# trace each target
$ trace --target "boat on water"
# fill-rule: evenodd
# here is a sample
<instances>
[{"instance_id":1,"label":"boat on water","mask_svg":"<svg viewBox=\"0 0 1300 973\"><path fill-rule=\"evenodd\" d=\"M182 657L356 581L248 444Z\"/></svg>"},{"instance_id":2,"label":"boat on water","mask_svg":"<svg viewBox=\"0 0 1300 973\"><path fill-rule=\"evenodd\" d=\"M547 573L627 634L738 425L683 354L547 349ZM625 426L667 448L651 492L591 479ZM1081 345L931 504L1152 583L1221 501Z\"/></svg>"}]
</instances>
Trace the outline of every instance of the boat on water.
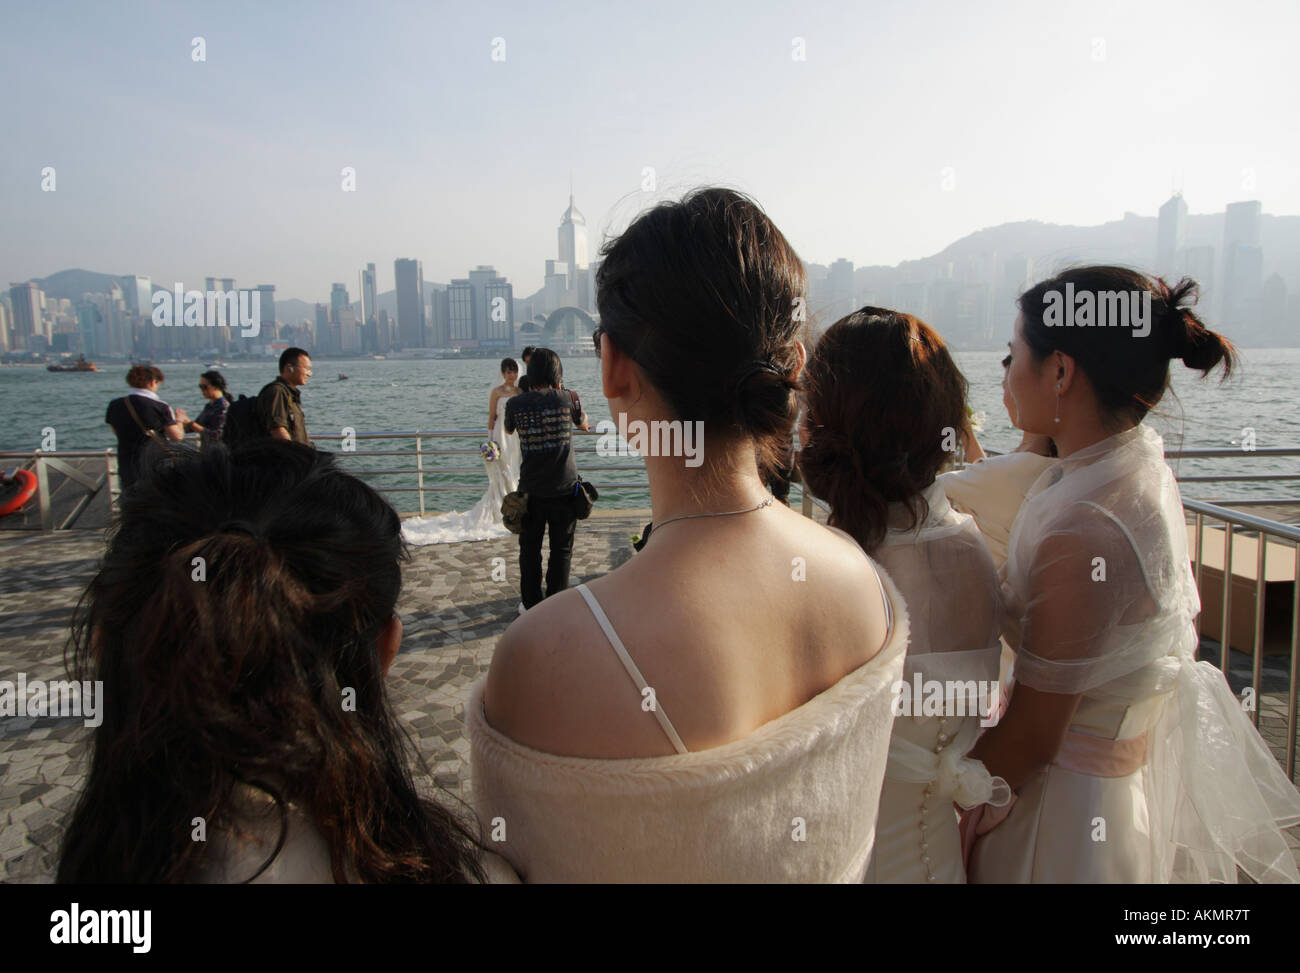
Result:
<instances>
[{"instance_id":1,"label":"boat on water","mask_svg":"<svg viewBox=\"0 0 1300 973\"><path fill-rule=\"evenodd\" d=\"M51 372L94 372L100 370L95 363L87 361L83 354L77 361L65 360L59 362L47 364L47 370Z\"/></svg>"},{"instance_id":2,"label":"boat on water","mask_svg":"<svg viewBox=\"0 0 1300 973\"><path fill-rule=\"evenodd\" d=\"M349 376L342 372L338 372L338 381L348 380Z\"/></svg>"}]
</instances>

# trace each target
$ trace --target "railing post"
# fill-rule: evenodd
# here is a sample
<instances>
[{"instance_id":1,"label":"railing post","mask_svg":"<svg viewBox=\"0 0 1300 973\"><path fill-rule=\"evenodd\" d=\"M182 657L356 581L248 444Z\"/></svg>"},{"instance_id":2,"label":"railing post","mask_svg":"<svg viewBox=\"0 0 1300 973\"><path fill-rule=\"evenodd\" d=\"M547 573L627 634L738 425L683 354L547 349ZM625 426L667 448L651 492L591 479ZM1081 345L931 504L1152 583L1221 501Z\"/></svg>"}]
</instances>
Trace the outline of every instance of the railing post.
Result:
<instances>
[{"instance_id":1,"label":"railing post","mask_svg":"<svg viewBox=\"0 0 1300 973\"><path fill-rule=\"evenodd\" d=\"M1263 531L1257 531L1258 545L1256 573L1252 675L1254 710L1253 716L1254 724L1258 729L1262 704L1261 695L1263 642L1264 626L1266 553L1267 549L1267 537Z\"/></svg>"},{"instance_id":2,"label":"railing post","mask_svg":"<svg viewBox=\"0 0 1300 973\"><path fill-rule=\"evenodd\" d=\"M1221 640L1221 668L1226 677L1229 670L1230 638L1230 616L1232 580L1232 561L1234 532L1232 523L1224 520L1225 534L1225 550L1223 580Z\"/></svg>"},{"instance_id":3,"label":"railing post","mask_svg":"<svg viewBox=\"0 0 1300 973\"><path fill-rule=\"evenodd\" d=\"M1295 781L1297 719L1298 685L1300 678L1300 542L1295 545L1291 643L1287 735L1287 773L1290 780Z\"/></svg>"},{"instance_id":4,"label":"railing post","mask_svg":"<svg viewBox=\"0 0 1300 973\"><path fill-rule=\"evenodd\" d=\"M424 479L422 457L422 438L417 428L416 435L417 483L417 491L419 511L421 517L425 516Z\"/></svg>"},{"instance_id":5,"label":"railing post","mask_svg":"<svg viewBox=\"0 0 1300 973\"><path fill-rule=\"evenodd\" d=\"M1195 567L1194 572L1194 579L1198 597L1202 587L1203 536L1204 527L1203 515L1199 512L1194 515L1195 541L1194 549L1195 553L1193 561ZM1198 624L1198 632L1200 612L1195 620Z\"/></svg>"},{"instance_id":6,"label":"railing post","mask_svg":"<svg viewBox=\"0 0 1300 973\"><path fill-rule=\"evenodd\" d=\"M36 469L38 505L42 532L49 533L53 531L53 514L51 505L48 478L48 470L41 451L37 450L34 455Z\"/></svg>"},{"instance_id":7,"label":"railing post","mask_svg":"<svg viewBox=\"0 0 1300 973\"><path fill-rule=\"evenodd\" d=\"M112 449L105 449L105 481L107 489L107 493L110 517L111 517L115 497L113 461L114 453Z\"/></svg>"}]
</instances>

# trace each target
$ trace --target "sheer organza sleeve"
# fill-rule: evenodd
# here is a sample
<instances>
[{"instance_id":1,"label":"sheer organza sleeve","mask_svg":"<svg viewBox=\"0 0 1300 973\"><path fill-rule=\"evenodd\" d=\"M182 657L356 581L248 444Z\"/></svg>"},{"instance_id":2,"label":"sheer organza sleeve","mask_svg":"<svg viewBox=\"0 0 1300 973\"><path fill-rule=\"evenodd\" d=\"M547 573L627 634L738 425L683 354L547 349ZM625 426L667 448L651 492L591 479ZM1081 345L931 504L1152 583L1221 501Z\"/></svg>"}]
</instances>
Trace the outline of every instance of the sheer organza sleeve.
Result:
<instances>
[{"instance_id":1,"label":"sheer organza sleeve","mask_svg":"<svg viewBox=\"0 0 1300 973\"><path fill-rule=\"evenodd\" d=\"M1138 636L1143 622L1158 613L1141 561L1127 532L1106 510L1092 503L1077 501L1058 513L1050 524L1036 533L1027 551L1023 542L1017 549L1018 565L1009 572L1014 605L1019 614L1018 647L1015 669L1017 683L1042 691L1071 694L1084 692L1134 670L1169 650L1169 646L1150 645Z\"/></svg>"}]
</instances>

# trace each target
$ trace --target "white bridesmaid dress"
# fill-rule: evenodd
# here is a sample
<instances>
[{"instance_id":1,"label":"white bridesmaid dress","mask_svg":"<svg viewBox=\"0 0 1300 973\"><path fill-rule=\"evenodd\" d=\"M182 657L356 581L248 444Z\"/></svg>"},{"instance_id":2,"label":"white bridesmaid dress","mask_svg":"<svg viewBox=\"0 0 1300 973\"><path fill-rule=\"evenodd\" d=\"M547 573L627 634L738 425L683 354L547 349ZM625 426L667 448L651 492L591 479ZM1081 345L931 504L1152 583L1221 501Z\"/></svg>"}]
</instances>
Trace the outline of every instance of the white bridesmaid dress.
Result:
<instances>
[{"instance_id":1,"label":"white bridesmaid dress","mask_svg":"<svg viewBox=\"0 0 1300 973\"><path fill-rule=\"evenodd\" d=\"M967 807L987 802L1004 803L1011 797L1005 781L990 776L981 762L965 757L980 732L981 702L996 714L1002 608L996 571L975 520L952 509L938 481L923 493L929 512L915 529L889 529L884 541L872 554L900 590L912 621L903 677L907 695L897 697L887 768L879 806L875 847L865 881L879 883L963 883L965 879L955 802ZM927 695L935 706L924 706ZM890 505L892 515L901 505Z\"/></svg>"},{"instance_id":2,"label":"white bridesmaid dress","mask_svg":"<svg viewBox=\"0 0 1300 973\"><path fill-rule=\"evenodd\" d=\"M1195 659L1198 637L1193 623L1200 606L1187 551L1184 513L1176 481L1165 461L1160 436L1142 423L1061 460L1030 491L1011 533L1005 585L1009 640L1017 649L1015 683L1043 691L1083 696L1055 761L1023 785L1007 818L975 842L968 867L972 883L1105 883L1236 882L1238 866L1257 882L1297 882L1300 878L1282 830L1300 822L1300 798L1216 667Z\"/></svg>"},{"instance_id":3,"label":"white bridesmaid dress","mask_svg":"<svg viewBox=\"0 0 1300 973\"><path fill-rule=\"evenodd\" d=\"M485 461L488 489L477 503L467 512L452 512L432 517L404 519L402 531L407 543L418 546L442 543L483 540L511 536L502 519L501 505L506 495L517 489L521 460L521 455L517 433L506 434L504 428L505 405L512 398L502 395L497 399L496 416L490 438L501 449L497 460Z\"/></svg>"}]
</instances>

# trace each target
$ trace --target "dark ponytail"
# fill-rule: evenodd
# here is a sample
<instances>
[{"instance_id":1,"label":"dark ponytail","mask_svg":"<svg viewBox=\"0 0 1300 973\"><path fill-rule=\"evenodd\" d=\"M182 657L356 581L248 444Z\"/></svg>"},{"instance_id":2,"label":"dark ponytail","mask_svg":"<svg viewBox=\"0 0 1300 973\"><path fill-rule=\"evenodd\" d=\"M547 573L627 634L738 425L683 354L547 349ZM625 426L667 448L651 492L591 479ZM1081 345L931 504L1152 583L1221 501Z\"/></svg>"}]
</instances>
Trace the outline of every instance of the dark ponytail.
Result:
<instances>
[{"instance_id":1,"label":"dark ponytail","mask_svg":"<svg viewBox=\"0 0 1300 973\"><path fill-rule=\"evenodd\" d=\"M1159 302L1164 308L1165 319L1161 325L1168 335L1167 344L1171 359L1181 359L1186 367L1200 370L1203 377L1222 362L1224 380L1230 375L1237 360L1235 349L1226 339L1208 329L1192 308L1198 302L1199 286L1192 278L1184 277L1171 289L1162 278L1154 278Z\"/></svg>"},{"instance_id":2,"label":"dark ponytail","mask_svg":"<svg viewBox=\"0 0 1300 973\"><path fill-rule=\"evenodd\" d=\"M76 674L103 683L102 723L95 731L86 781L65 833L58 874L60 882L186 882L201 876L211 844L190 840L192 818L203 817L210 828L235 829L243 819L237 788L244 785L269 793L279 809L283 844L290 804L309 820L327 844L335 881L458 882L481 875L472 826L417 791L408 762L424 767L388 700L376 640L395 612L405 554L397 514L375 491L335 467L330 456L296 444L259 440L231 449L216 443L197 454L181 445L157 451L150 472L126 495L101 567L77 607L72 638ZM342 705L350 689L356 708Z\"/></svg>"},{"instance_id":3,"label":"dark ponytail","mask_svg":"<svg viewBox=\"0 0 1300 973\"><path fill-rule=\"evenodd\" d=\"M729 189L707 188L693 191L679 202L663 203L640 215L624 233L604 246L597 282L602 335L635 361L678 419L704 422L705 436L724 441L746 436L754 440L760 472L766 478L782 467L797 411L796 384L790 377L799 365L798 337L804 329L805 274L802 262L780 231L753 200Z\"/></svg>"},{"instance_id":4,"label":"dark ponytail","mask_svg":"<svg viewBox=\"0 0 1300 973\"><path fill-rule=\"evenodd\" d=\"M1207 327L1193 309L1199 288L1192 278L1184 278L1171 288L1163 279L1150 277L1129 268L1113 266L1086 266L1069 269L1030 288L1018 299L1024 324L1023 337L1038 362L1057 350L1072 357L1087 376L1112 427L1139 421L1160 402L1169 385L1169 361L1182 360L1187 367L1201 370L1202 377L1221 364L1225 380L1239 361L1233 344ZM1098 307L1101 293L1151 294L1151 333L1141 337L1130 327L1060 326L1060 322L1049 323L1052 300L1069 288L1078 296L1089 291Z\"/></svg>"}]
</instances>

